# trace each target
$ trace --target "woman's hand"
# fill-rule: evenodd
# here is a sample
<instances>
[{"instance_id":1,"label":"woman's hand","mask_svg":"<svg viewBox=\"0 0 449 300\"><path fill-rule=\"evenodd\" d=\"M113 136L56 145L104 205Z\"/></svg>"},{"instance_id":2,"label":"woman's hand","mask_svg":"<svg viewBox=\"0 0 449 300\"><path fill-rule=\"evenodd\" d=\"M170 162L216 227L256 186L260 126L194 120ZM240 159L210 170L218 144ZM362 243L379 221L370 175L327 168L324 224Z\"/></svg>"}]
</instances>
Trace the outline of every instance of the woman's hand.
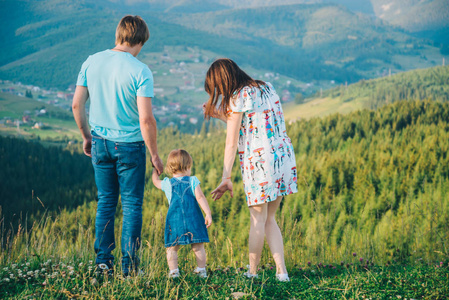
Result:
<instances>
[{"instance_id":1,"label":"woman's hand","mask_svg":"<svg viewBox=\"0 0 449 300\"><path fill-rule=\"evenodd\" d=\"M210 117L218 119L224 121L226 124L227 119L225 115L219 112L219 110L215 107ZM202 104L203 114L205 114L207 102L206 102Z\"/></svg>"},{"instance_id":2,"label":"woman's hand","mask_svg":"<svg viewBox=\"0 0 449 300\"><path fill-rule=\"evenodd\" d=\"M232 183L230 179L223 179L223 180L219 186L213 191L211 193L213 200L215 201L219 199L228 191L230 191L230 196L233 197L233 187Z\"/></svg>"}]
</instances>

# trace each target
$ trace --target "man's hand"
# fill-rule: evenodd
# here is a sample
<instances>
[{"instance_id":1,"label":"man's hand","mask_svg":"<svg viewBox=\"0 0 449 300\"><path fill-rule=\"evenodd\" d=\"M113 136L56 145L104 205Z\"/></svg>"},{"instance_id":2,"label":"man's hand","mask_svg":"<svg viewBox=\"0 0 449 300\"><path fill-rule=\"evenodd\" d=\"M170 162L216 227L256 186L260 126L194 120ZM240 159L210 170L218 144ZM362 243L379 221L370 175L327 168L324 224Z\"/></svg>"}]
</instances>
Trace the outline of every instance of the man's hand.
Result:
<instances>
[{"instance_id":1,"label":"man's hand","mask_svg":"<svg viewBox=\"0 0 449 300\"><path fill-rule=\"evenodd\" d=\"M162 161L158 155L151 157L151 159L152 165L155 169L157 173L158 176L162 174L163 172L164 167Z\"/></svg>"},{"instance_id":2,"label":"man's hand","mask_svg":"<svg viewBox=\"0 0 449 300\"><path fill-rule=\"evenodd\" d=\"M232 183L230 179L224 179L218 187L213 191L211 193L213 200L215 201L219 199L228 191L230 191L230 194L232 198L233 196L233 187Z\"/></svg>"},{"instance_id":3,"label":"man's hand","mask_svg":"<svg viewBox=\"0 0 449 300\"><path fill-rule=\"evenodd\" d=\"M91 153L92 143L92 137L88 138L83 139L83 150L85 155L91 157L92 157Z\"/></svg>"}]
</instances>

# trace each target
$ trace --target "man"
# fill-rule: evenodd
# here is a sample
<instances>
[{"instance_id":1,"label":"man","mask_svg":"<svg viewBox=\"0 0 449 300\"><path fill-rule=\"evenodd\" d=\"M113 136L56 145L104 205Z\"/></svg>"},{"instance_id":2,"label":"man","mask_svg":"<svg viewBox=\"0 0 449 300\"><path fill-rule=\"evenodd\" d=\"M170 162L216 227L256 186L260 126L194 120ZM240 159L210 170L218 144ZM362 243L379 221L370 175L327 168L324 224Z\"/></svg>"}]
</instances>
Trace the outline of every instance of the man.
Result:
<instances>
[{"instance_id":1,"label":"man","mask_svg":"<svg viewBox=\"0 0 449 300\"><path fill-rule=\"evenodd\" d=\"M92 158L98 192L98 201L95 226L95 245L97 272L112 274L114 258L111 252L115 248L114 227L114 217L120 191L123 214L121 246L122 254L122 273L127 276L137 271L139 260L137 254L140 244L142 221L142 206L144 191L146 157L145 143L150 153L152 164L159 175L163 170L163 165L157 151L157 131L156 122L152 112L153 78L150 69L136 58L145 43L149 38L149 30L144 20L138 16L124 16L117 26L115 47L92 55L83 63L78 78L72 106L74 117L83 137L83 152ZM85 104L90 97L89 122L91 129L88 128Z\"/></svg>"}]
</instances>

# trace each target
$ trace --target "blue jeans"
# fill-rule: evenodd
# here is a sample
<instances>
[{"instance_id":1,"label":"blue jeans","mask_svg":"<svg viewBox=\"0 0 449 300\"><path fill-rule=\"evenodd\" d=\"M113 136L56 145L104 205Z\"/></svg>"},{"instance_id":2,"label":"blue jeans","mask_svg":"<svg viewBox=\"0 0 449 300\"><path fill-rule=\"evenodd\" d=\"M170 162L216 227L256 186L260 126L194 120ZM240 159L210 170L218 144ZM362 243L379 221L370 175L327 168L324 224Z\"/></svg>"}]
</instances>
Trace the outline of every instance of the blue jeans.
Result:
<instances>
[{"instance_id":1,"label":"blue jeans","mask_svg":"<svg viewBox=\"0 0 449 300\"><path fill-rule=\"evenodd\" d=\"M96 264L105 263L111 268L115 259L111 252L115 247L114 226L115 214L120 190L123 215L122 236L121 240L122 262L122 271L126 274L137 269L139 261L137 254L140 245L142 222L142 207L144 191L146 160L146 150L144 142L125 143L109 141L93 133L92 146L92 162L95 174L95 179L98 191L98 201L95 225L95 242L94 247L97 255Z\"/></svg>"}]
</instances>

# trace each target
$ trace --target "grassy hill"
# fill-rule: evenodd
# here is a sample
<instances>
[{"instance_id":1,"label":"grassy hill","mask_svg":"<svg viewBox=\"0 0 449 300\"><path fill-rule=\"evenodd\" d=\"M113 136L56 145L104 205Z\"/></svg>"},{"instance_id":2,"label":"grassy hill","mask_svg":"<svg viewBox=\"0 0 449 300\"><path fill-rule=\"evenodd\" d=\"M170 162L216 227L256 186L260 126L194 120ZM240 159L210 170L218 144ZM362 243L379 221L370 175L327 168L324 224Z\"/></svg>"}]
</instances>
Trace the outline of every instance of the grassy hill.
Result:
<instances>
[{"instance_id":1,"label":"grassy hill","mask_svg":"<svg viewBox=\"0 0 449 300\"><path fill-rule=\"evenodd\" d=\"M337 112L345 114L354 111L362 109L375 109L387 104L397 101L406 100L418 100L431 99L441 101L449 101L449 66L441 66L427 69L410 71L393 75L390 77L386 77L359 82L348 86L342 86L324 91L322 96L318 95L314 98L306 99L305 103L301 104L289 103L284 108L285 114L287 119L308 118L327 115Z\"/></svg>"},{"instance_id":2,"label":"grassy hill","mask_svg":"<svg viewBox=\"0 0 449 300\"><path fill-rule=\"evenodd\" d=\"M268 247L264 248L259 280L250 280L242 278L243 267L247 264L249 213L245 203L238 162L233 168L234 198L227 196L217 202L210 201L214 223L209 229L210 242L206 247L210 279L200 281L189 273L196 266L189 247L180 249L181 281L168 281L163 243L164 219L168 206L163 192L147 183L143 207L142 266L146 275L125 281L117 274L108 279L93 278L93 235L96 204L90 161L76 149L45 148L32 142L0 137L0 181L0 204L4 217L0 219L0 234L4 247L0 254L0 298L22 298L35 293L48 298L100 297L141 298L223 298L240 291L248 297L281 299L293 296L300 298L356 298L363 294L373 298L405 297L410 298L445 299L448 292L449 186L449 102L425 101L398 101L381 107L377 111L363 110L344 115L338 114L291 123L287 129L295 150L299 188L297 193L284 198L277 216L284 238L286 263L293 282L281 286L275 281ZM159 150L164 160L171 149L183 148L191 153L194 163L193 174L199 178L205 195L209 195L220 181L225 134L220 127L210 126L198 135L183 134L170 128L159 131ZM120 233L121 215L117 213L116 235ZM118 241L115 256L120 257L120 242ZM147 178L152 170L148 161Z\"/></svg>"},{"instance_id":3,"label":"grassy hill","mask_svg":"<svg viewBox=\"0 0 449 300\"><path fill-rule=\"evenodd\" d=\"M411 262L420 257L429 262L447 258L448 252L445 243L449 237L449 158L446 154L449 146L449 102L421 101L399 101L381 108L376 112L365 110L343 116L339 114L292 123L287 129L292 141L296 156L299 192L285 199L279 216L286 243L286 256L290 264L304 263L308 260L316 262L338 262L354 251L378 263L394 260ZM55 148L47 151L39 145L10 139L0 143L2 165L7 166L0 171L3 182L11 182L1 198L5 204L14 196L14 206L3 206L3 214L8 215L11 208L30 207L41 208L37 196L48 208L51 202L50 215L57 215L64 223L63 227L69 238L77 239L80 223L84 228L93 223L95 204L91 186L93 181L86 181L90 163L88 157ZM245 204L240 172L237 161L232 173L235 197L209 203L213 213L214 225L209 232L216 244L209 254L219 260L222 266L242 259L247 246L247 229L249 215ZM220 181L225 134L220 127L213 126L197 135L184 134L169 128L159 132L158 147L163 160L172 149L184 148L192 155L194 162L193 172L199 179L205 195L209 195ZM159 245L167 207L164 194L149 183L145 189L144 218L147 225L153 228L144 230L143 239ZM71 213L59 214L59 210L75 203L86 203ZM229 252L230 243L241 252ZM15 154L20 165L10 164ZM46 183L51 174L57 174L53 181ZM27 175L22 174L34 166L35 170ZM147 176L152 172L148 159ZM29 214L28 218L31 222L37 219Z\"/></svg>"}]
</instances>

